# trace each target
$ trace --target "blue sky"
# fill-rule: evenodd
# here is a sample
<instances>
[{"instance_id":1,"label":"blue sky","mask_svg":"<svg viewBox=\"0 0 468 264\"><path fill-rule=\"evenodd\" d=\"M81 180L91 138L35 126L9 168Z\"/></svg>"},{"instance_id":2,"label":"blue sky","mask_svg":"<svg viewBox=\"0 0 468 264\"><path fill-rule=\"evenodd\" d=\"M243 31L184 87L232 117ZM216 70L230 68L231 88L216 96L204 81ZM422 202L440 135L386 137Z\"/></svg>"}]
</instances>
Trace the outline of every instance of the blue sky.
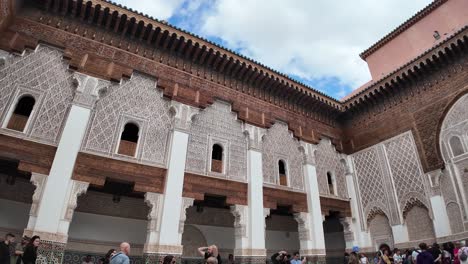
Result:
<instances>
[{"instance_id":1,"label":"blue sky","mask_svg":"<svg viewBox=\"0 0 468 264\"><path fill-rule=\"evenodd\" d=\"M281 72L336 99L340 99L371 79L366 63L360 59L359 54L431 2L430 0L355 0L351 1L325 0L206 0L113 0L116 2L162 20L166 20L171 24L191 32L250 58Z\"/></svg>"}]
</instances>

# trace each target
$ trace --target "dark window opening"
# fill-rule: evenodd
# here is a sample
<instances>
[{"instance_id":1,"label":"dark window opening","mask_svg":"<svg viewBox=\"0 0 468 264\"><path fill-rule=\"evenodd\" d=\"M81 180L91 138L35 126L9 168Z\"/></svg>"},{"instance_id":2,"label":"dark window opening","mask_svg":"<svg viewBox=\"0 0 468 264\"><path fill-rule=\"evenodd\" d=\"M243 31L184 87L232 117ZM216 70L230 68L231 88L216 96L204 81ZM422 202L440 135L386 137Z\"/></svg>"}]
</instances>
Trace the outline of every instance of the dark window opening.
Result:
<instances>
[{"instance_id":1,"label":"dark window opening","mask_svg":"<svg viewBox=\"0 0 468 264\"><path fill-rule=\"evenodd\" d=\"M7 128L18 131L23 132L26 126L28 120L32 112L35 103L35 99L31 96L23 96L18 102L14 111L11 116L7 126Z\"/></svg>"},{"instance_id":2,"label":"dark window opening","mask_svg":"<svg viewBox=\"0 0 468 264\"><path fill-rule=\"evenodd\" d=\"M221 173L223 172L223 149L219 144L215 144L213 145L212 154L212 158L211 171Z\"/></svg>"},{"instance_id":3,"label":"dark window opening","mask_svg":"<svg viewBox=\"0 0 468 264\"><path fill-rule=\"evenodd\" d=\"M286 166L284 161L280 160L278 161L278 165L279 175L280 185L287 186Z\"/></svg>"},{"instance_id":4,"label":"dark window opening","mask_svg":"<svg viewBox=\"0 0 468 264\"><path fill-rule=\"evenodd\" d=\"M333 177L330 172L327 172L327 179L329 191L330 194L335 195L334 184Z\"/></svg>"},{"instance_id":5,"label":"dark window opening","mask_svg":"<svg viewBox=\"0 0 468 264\"><path fill-rule=\"evenodd\" d=\"M121 136L121 138L118 151L119 154L130 156L135 156L138 141L139 137L139 130L138 126L132 123L127 123L125 126Z\"/></svg>"}]
</instances>

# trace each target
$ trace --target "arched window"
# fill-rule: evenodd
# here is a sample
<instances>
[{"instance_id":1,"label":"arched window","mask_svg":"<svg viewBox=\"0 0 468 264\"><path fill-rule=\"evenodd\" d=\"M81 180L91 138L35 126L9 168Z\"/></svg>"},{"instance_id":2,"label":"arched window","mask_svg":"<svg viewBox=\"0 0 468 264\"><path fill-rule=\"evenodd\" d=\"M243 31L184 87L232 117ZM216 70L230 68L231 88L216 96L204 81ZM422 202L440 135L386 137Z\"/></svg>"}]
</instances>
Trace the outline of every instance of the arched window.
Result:
<instances>
[{"instance_id":1,"label":"arched window","mask_svg":"<svg viewBox=\"0 0 468 264\"><path fill-rule=\"evenodd\" d=\"M287 176L286 165L284 161L283 160L279 160L278 163L279 181L280 185L285 186L289 185L288 184L287 181Z\"/></svg>"},{"instance_id":2,"label":"arched window","mask_svg":"<svg viewBox=\"0 0 468 264\"><path fill-rule=\"evenodd\" d=\"M124 127L123 131L121 135L118 151L119 154L135 157L137 147L139 136L139 128L136 124L132 123L127 123Z\"/></svg>"},{"instance_id":3,"label":"arched window","mask_svg":"<svg viewBox=\"0 0 468 264\"><path fill-rule=\"evenodd\" d=\"M222 173L223 171L223 150L222 146L218 144L214 144L212 150L212 154L211 171L213 172Z\"/></svg>"},{"instance_id":4,"label":"arched window","mask_svg":"<svg viewBox=\"0 0 468 264\"><path fill-rule=\"evenodd\" d=\"M26 95L28 96L23 96L18 102L14 111L11 116L7 125L7 128L10 129L22 132L25 130L28 120L32 112L33 108L35 104L35 100L32 96Z\"/></svg>"},{"instance_id":5,"label":"arched window","mask_svg":"<svg viewBox=\"0 0 468 264\"><path fill-rule=\"evenodd\" d=\"M464 153L463 147L460 138L456 136L452 136L449 141L450 147L452 151L454 157L457 156L458 156Z\"/></svg>"},{"instance_id":6,"label":"arched window","mask_svg":"<svg viewBox=\"0 0 468 264\"><path fill-rule=\"evenodd\" d=\"M335 184L335 179L333 175L332 176L331 172L327 172L327 178L329 193L332 195L336 195Z\"/></svg>"}]
</instances>

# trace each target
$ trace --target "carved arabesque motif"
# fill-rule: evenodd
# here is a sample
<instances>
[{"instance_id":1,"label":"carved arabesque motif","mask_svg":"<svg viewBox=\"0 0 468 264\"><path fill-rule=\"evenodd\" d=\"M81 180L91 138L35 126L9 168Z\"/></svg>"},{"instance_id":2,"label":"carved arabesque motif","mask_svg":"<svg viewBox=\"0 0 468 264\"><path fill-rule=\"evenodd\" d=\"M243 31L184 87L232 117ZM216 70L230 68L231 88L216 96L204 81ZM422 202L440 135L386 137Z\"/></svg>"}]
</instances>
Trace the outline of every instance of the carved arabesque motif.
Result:
<instances>
[{"instance_id":1,"label":"carved arabesque motif","mask_svg":"<svg viewBox=\"0 0 468 264\"><path fill-rule=\"evenodd\" d=\"M205 175L210 174L209 169L209 162L211 162L211 144L216 143L221 143L224 157L223 161L225 168L225 174L227 178L239 180L245 180L247 172L247 157L248 141L243 132L242 128L242 124L231 110L231 106L225 102L216 101L209 107L205 109L195 116L189 131L190 135L188 146L187 155L186 170L192 172Z\"/></svg>"},{"instance_id":2,"label":"carved arabesque motif","mask_svg":"<svg viewBox=\"0 0 468 264\"><path fill-rule=\"evenodd\" d=\"M12 58L10 62L5 66L0 68L0 113L2 113L2 123L6 117L7 110L14 102L12 97L18 87L25 87L41 94L44 99L40 102L36 99L36 103L34 106L35 118L30 125L31 129L28 137L52 144L57 144L71 102L73 98L74 93L72 73L67 70L68 66L62 59L63 53L56 49L43 45L39 45L35 51L26 51L25 55Z\"/></svg>"},{"instance_id":3,"label":"carved arabesque motif","mask_svg":"<svg viewBox=\"0 0 468 264\"><path fill-rule=\"evenodd\" d=\"M466 94L459 99L458 99L456 103L452 106L450 110L447 114L443 122L442 129L442 130L446 130L451 128L462 122L468 120L468 94Z\"/></svg>"},{"instance_id":4,"label":"carved arabesque motif","mask_svg":"<svg viewBox=\"0 0 468 264\"><path fill-rule=\"evenodd\" d=\"M101 99L97 101L93 118L84 143L82 149L88 152L109 156L113 155L116 151L117 140L120 138L119 118L131 116L139 119L146 125L145 134L141 135L144 131L140 131L139 143L137 156L142 163L156 164L164 166L169 133L172 126L172 119L169 112L169 102L162 97L162 92L156 88L156 80L138 73L134 73L131 80L127 80L120 84L115 84L110 86L107 93Z\"/></svg>"},{"instance_id":5,"label":"carved arabesque motif","mask_svg":"<svg viewBox=\"0 0 468 264\"><path fill-rule=\"evenodd\" d=\"M262 157L263 163L263 172L264 182L273 184L277 184L279 176L278 161L283 159L286 163L286 172L289 179L289 187L300 190L304 190L304 180L302 167L303 163L303 154L299 149L300 145L297 139L293 137L286 124L277 121L271 128L267 130L263 140L263 153Z\"/></svg>"},{"instance_id":6,"label":"carved arabesque motif","mask_svg":"<svg viewBox=\"0 0 468 264\"><path fill-rule=\"evenodd\" d=\"M316 163L319 186L320 193L325 194L329 194L329 191L327 179L327 172L331 172L335 176L337 188L338 192L337 195L342 198L348 198L346 183L345 172L345 165L341 161L342 157L335 149L331 143L330 139L322 139L318 145L315 154Z\"/></svg>"},{"instance_id":7,"label":"carved arabesque motif","mask_svg":"<svg viewBox=\"0 0 468 264\"><path fill-rule=\"evenodd\" d=\"M405 206L415 200L419 200L426 208L430 208L429 203L428 196L426 191L428 182L420 167L417 154L416 147L412 138L411 132L407 132L384 143L387 156L398 199L402 212L405 212Z\"/></svg>"}]
</instances>

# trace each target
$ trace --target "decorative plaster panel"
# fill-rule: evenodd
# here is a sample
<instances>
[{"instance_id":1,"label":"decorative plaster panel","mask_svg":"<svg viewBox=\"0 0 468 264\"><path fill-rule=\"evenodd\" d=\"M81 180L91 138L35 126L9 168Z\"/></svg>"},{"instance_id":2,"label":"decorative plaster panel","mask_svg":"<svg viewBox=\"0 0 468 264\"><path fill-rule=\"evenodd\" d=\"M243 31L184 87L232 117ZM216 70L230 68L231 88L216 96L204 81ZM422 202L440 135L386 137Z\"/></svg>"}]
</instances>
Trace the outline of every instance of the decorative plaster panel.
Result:
<instances>
[{"instance_id":1,"label":"decorative plaster panel","mask_svg":"<svg viewBox=\"0 0 468 264\"><path fill-rule=\"evenodd\" d=\"M302 165L303 165L303 154L300 150L300 144L298 140L294 138L287 125L278 121L271 128L267 130L263 140L263 154L262 158L263 164L263 175L265 183L279 184L279 174L278 161L283 159L286 163L286 172L288 179L289 187L300 190L304 190L304 181Z\"/></svg>"},{"instance_id":2,"label":"decorative plaster panel","mask_svg":"<svg viewBox=\"0 0 468 264\"><path fill-rule=\"evenodd\" d=\"M345 174L345 164L340 160L344 158L337 152L329 139L322 139L318 145L316 150L315 155L317 170L317 174L319 185L319 189L320 193L325 194L330 194L329 191L327 177L327 172L331 172L335 176L337 188L337 195L342 198L348 198Z\"/></svg>"},{"instance_id":3,"label":"decorative plaster panel","mask_svg":"<svg viewBox=\"0 0 468 264\"><path fill-rule=\"evenodd\" d=\"M123 81L122 84L115 84L110 86L107 92L101 99L97 101L95 109L82 149L84 151L106 156L119 156L119 158L124 158L135 160L135 158L125 157L116 154L117 142L120 137L121 129L118 121L130 117L136 117L140 125L144 125L145 131L140 130L138 152L136 156L141 163L154 164L165 166L166 152L169 134L172 124L172 120L169 109L169 102L162 97L162 92L156 88L156 80L138 73L134 73L131 79Z\"/></svg>"},{"instance_id":4,"label":"decorative plaster panel","mask_svg":"<svg viewBox=\"0 0 468 264\"><path fill-rule=\"evenodd\" d=\"M33 110L35 116L30 116L35 120L30 120L31 124L28 126L31 128L26 136L39 141L55 145L58 143L59 137L65 121L71 101L73 100L74 92L72 73L67 70L68 66L62 59L62 52L54 48L42 45L39 45L35 51L26 51L24 56L19 56L9 59L9 63L4 66L0 66L0 108L2 123L5 121L7 110L13 107L14 100L13 94L17 87L21 87L32 90L44 97L40 101L36 97L36 103ZM9 133L14 136L25 135L22 133ZM3 133L13 132L4 129Z\"/></svg>"},{"instance_id":5,"label":"decorative plaster panel","mask_svg":"<svg viewBox=\"0 0 468 264\"><path fill-rule=\"evenodd\" d=\"M247 172L247 157L248 141L243 132L242 124L231 110L231 106L225 102L216 101L209 107L202 111L197 115L195 115L189 131L190 135L187 154L186 170L197 174L218 176L245 181ZM224 172L220 174L209 171L211 159L211 154L212 144L221 143L223 150L223 160Z\"/></svg>"}]
</instances>

